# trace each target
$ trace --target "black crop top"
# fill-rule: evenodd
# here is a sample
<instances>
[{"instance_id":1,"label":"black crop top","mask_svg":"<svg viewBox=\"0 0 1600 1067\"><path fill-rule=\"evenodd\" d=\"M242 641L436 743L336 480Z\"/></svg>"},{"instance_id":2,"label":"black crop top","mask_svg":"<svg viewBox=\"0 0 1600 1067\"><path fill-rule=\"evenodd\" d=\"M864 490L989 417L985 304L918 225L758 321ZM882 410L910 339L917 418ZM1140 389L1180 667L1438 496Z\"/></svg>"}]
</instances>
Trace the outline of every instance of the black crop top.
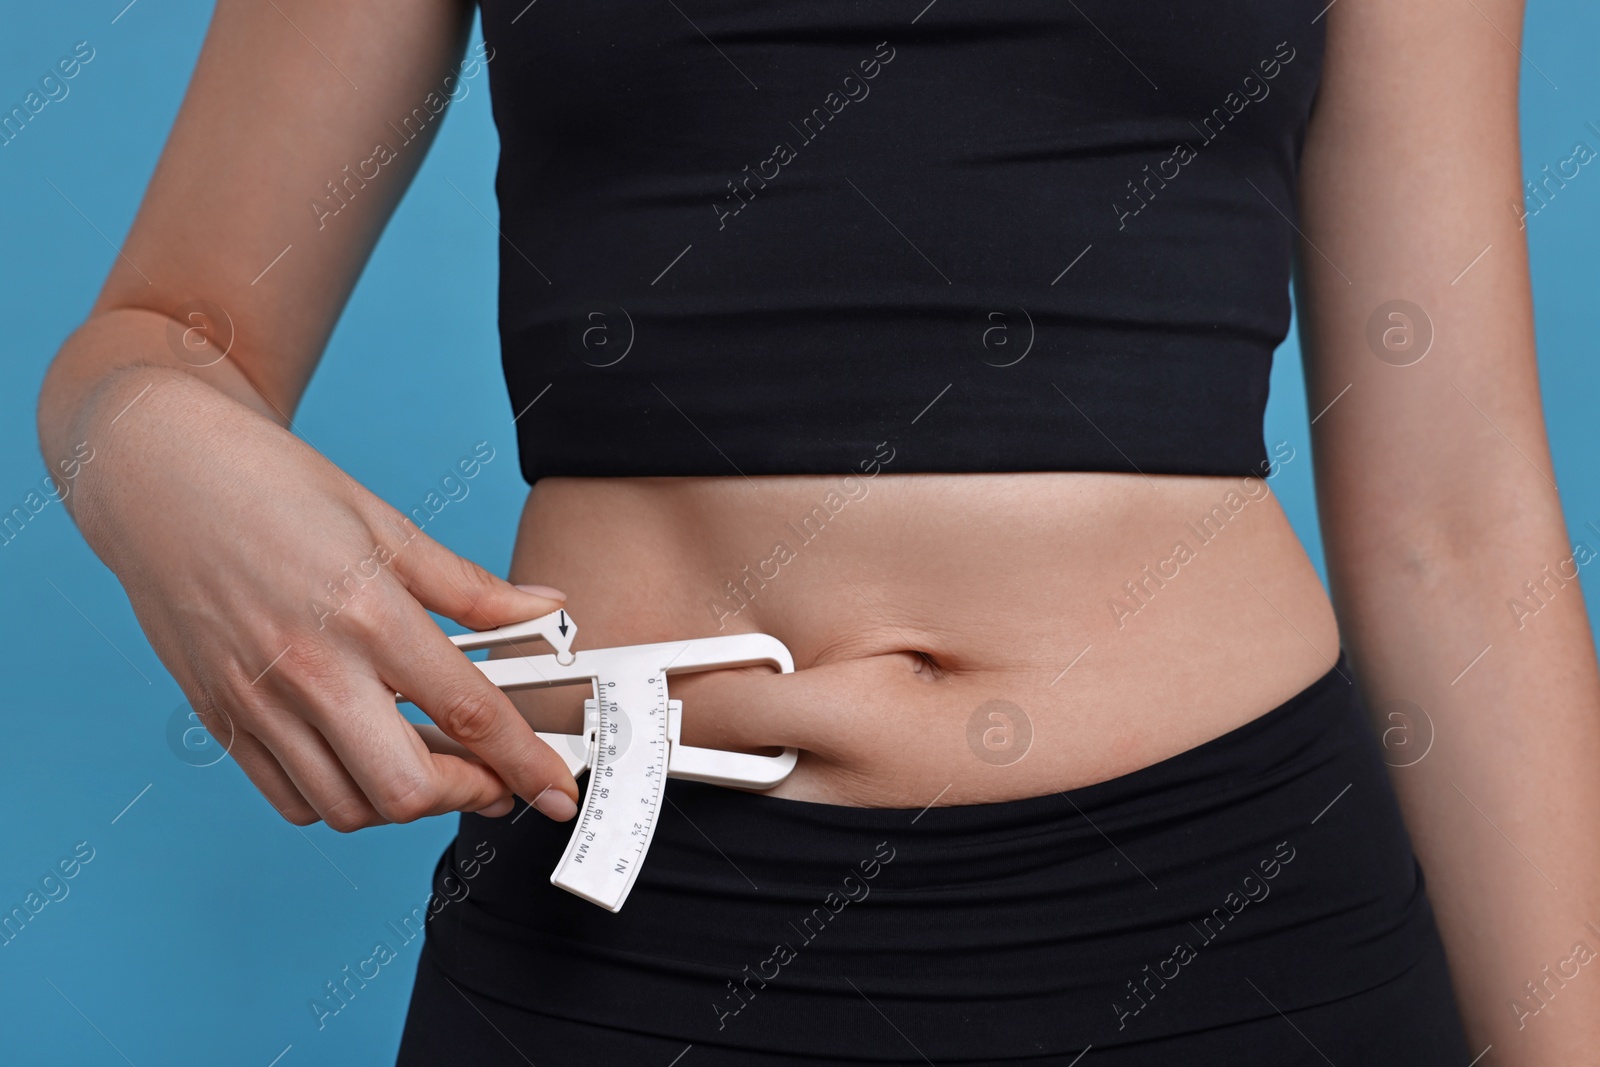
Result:
<instances>
[{"instance_id":1,"label":"black crop top","mask_svg":"<svg viewBox=\"0 0 1600 1067\"><path fill-rule=\"evenodd\" d=\"M524 477L840 473L864 470L892 448L894 471L986 472L1054 470L1242 474L1266 469L1262 422L1273 351L1287 334L1297 163L1322 64L1324 0L1227 0L1136 4L1096 0L481 0L494 118L500 134L500 334Z\"/></svg>"}]
</instances>

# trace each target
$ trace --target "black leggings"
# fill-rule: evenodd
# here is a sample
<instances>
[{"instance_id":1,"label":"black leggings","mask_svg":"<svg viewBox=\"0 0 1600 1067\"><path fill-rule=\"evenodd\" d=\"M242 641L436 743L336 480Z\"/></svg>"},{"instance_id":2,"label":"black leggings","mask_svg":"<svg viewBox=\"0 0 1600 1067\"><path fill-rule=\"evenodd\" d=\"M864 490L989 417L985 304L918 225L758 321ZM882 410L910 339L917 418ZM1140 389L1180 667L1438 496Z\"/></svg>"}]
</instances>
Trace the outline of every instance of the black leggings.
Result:
<instances>
[{"instance_id":1,"label":"black leggings","mask_svg":"<svg viewBox=\"0 0 1600 1067\"><path fill-rule=\"evenodd\" d=\"M1470 1061L1425 886L1344 657L1333 670L1278 708L1223 736L1153 766L1081 789L1009 802L918 810L858 808L800 802L673 780L652 847L625 908L614 915L548 884L571 824L465 816L436 873L437 912L431 916L398 1061L401 1066L446 1064L800 1067L811 1064L1036 1064L1040 1067L1263 1063L1381 1067L1461 1067Z\"/></svg>"}]
</instances>

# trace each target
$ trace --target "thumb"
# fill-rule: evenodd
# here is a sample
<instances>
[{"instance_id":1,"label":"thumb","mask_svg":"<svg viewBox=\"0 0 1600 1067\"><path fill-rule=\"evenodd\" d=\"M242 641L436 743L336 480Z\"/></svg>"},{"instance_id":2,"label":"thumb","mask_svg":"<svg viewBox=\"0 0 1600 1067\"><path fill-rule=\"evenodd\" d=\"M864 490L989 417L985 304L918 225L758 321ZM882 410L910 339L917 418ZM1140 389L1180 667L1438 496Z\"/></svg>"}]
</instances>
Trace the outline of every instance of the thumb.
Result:
<instances>
[{"instance_id":1,"label":"thumb","mask_svg":"<svg viewBox=\"0 0 1600 1067\"><path fill-rule=\"evenodd\" d=\"M565 594L547 586L516 586L494 575L477 564L454 553L418 530L411 541L395 556L394 574L423 607L474 630L485 630L545 615L565 605Z\"/></svg>"}]
</instances>

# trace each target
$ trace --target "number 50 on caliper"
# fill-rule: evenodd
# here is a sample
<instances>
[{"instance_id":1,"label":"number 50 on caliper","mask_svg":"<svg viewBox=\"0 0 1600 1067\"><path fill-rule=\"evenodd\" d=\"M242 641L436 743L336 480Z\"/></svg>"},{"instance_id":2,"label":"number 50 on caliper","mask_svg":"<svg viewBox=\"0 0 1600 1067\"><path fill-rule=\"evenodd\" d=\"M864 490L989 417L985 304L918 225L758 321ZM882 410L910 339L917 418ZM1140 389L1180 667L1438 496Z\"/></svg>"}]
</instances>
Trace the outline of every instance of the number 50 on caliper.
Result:
<instances>
[{"instance_id":1,"label":"number 50 on caliper","mask_svg":"<svg viewBox=\"0 0 1600 1067\"><path fill-rule=\"evenodd\" d=\"M508 690L591 683L594 696L585 702L584 731L578 736L539 731L538 736L562 755L575 777L587 769L591 780L566 850L551 877L553 884L614 912L620 910L637 877L655 830L664 798L665 778L674 777L727 786L769 788L781 782L795 766L798 751L791 747L772 757L687 746L680 744L682 703L668 696L667 679L672 674L766 664L792 674L793 658L783 643L766 634L742 634L572 652L577 627L564 610L534 620L450 638L463 651L517 643L540 636L557 650L551 654L484 660L474 663L497 688Z\"/></svg>"}]
</instances>

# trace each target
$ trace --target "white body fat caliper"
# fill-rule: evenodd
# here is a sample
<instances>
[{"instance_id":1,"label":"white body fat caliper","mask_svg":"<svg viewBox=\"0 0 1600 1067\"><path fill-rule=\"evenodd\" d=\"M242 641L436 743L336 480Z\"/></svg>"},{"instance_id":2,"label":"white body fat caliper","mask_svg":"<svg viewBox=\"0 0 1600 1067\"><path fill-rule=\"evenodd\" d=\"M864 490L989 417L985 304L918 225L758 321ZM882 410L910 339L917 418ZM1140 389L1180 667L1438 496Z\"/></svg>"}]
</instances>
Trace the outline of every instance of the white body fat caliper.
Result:
<instances>
[{"instance_id":1,"label":"white body fat caliper","mask_svg":"<svg viewBox=\"0 0 1600 1067\"><path fill-rule=\"evenodd\" d=\"M569 843L550 879L553 884L613 912L620 910L635 881L653 837L663 803L665 778L674 777L727 786L770 788L783 780L796 764L798 749L786 747L780 756L765 756L681 745L682 702L668 697L667 678L672 674L766 664L788 674L794 671L792 655L780 641L766 634L740 634L572 652L577 626L564 610L532 620L450 638L463 652L542 638L557 651L551 654L482 660L474 663L498 689L509 690L591 683L594 695L585 702L584 728L581 736L538 731L538 736L564 757L574 777L588 769L590 782Z\"/></svg>"}]
</instances>

